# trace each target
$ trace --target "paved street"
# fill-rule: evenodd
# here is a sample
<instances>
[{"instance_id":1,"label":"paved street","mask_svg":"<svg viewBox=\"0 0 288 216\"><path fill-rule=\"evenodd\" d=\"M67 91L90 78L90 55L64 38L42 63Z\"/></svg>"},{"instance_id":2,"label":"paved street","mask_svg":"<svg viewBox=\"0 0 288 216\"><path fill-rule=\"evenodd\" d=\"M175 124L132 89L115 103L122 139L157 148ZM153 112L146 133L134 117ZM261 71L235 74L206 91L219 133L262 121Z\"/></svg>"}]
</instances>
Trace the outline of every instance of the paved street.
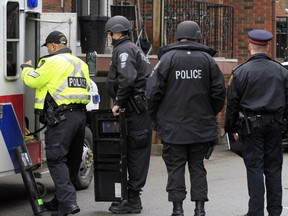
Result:
<instances>
[{"instance_id":1,"label":"paved street","mask_svg":"<svg viewBox=\"0 0 288 216\"><path fill-rule=\"evenodd\" d=\"M242 159L227 150L227 145L218 145L210 159L205 161L208 174L209 188L209 197L210 201L206 203L206 208L207 216L236 216L246 213L247 209L247 203L248 197L247 192L245 168ZM171 216L172 204L167 201L167 195L165 188L167 178L166 169L161 156L152 155L151 158L151 165L147 182L143 192L142 199L143 207L142 216ZM31 207L22 182L21 175L15 175L10 177L0 178L0 216L32 216L33 212ZM76 215L91 216L104 216L113 215L107 210L110 204L107 202L94 202L94 187L91 183L89 189L77 192L78 203L82 211ZM284 153L283 182L283 216L288 215L288 153ZM53 195L54 189L50 176L36 180L46 185L47 189L47 194L43 200L49 200ZM193 216L194 204L189 201L189 192L187 198L184 203L184 207L185 215ZM187 172L187 183L189 186L188 176ZM47 213L42 215L51 215Z\"/></svg>"}]
</instances>

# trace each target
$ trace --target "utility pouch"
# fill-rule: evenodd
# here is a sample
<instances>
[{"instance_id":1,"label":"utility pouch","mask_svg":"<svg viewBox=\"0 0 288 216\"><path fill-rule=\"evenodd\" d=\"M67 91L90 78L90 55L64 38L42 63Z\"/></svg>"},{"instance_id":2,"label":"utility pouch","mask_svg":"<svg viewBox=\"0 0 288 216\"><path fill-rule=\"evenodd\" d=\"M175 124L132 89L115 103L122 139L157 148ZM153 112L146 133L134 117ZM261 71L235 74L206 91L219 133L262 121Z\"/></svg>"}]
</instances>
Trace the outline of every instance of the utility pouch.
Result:
<instances>
[{"instance_id":1,"label":"utility pouch","mask_svg":"<svg viewBox=\"0 0 288 216\"><path fill-rule=\"evenodd\" d=\"M259 128L260 127L260 123L258 117L255 115L251 116L248 117L248 118L250 122L252 130L255 128Z\"/></svg>"},{"instance_id":2,"label":"utility pouch","mask_svg":"<svg viewBox=\"0 0 288 216\"><path fill-rule=\"evenodd\" d=\"M140 111L141 112L146 111L146 97L143 95L140 94L138 95L133 96L133 98L135 102L136 105Z\"/></svg>"},{"instance_id":3,"label":"utility pouch","mask_svg":"<svg viewBox=\"0 0 288 216\"><path fill-rule=\"evenodd\" d=\"M48 109L46 113L46 116L47 124L52 127L54 127L61 121L65 120L66 118L65 114L61 112L56 112L53 110L49 108Z\"/></svg>"}]
</instances>

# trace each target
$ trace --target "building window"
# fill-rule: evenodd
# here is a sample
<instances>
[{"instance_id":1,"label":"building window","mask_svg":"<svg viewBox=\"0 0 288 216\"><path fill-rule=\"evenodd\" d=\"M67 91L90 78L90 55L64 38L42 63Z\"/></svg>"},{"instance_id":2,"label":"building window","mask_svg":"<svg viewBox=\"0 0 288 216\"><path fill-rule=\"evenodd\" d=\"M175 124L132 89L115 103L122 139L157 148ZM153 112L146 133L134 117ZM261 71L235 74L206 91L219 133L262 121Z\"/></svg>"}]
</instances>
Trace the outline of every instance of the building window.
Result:
<instances>
[{"instance_id":1,"label":"building window","mask_svg":"<svg viewBox=\"0 0 288 216\"><path fill-rule=\"evenodd\" d=\"M72 12L77 13L77 17L83 16L87 16L89 14L90 6L90 0L73 0L72 3ZM78 21L77 28L77 40L80 41L80 30L79 23Z\"/></svg>"},{"instance_id":2,"label":"building window","mask_svg":"<svg viewBox=\"0 0 288 216\"><path fill-rule=\"evenodd\" d=\"M287 17L277 17L276 20L276 57L285 60L283 61L287 61L288 59L288 54L287 49L288 41L287 37L288 33L287 25L288 19Z\"/></svg>"},{"instance_id":3,"label":"building window","mask_svg":"<svg viewBox=\"0 0 288 216\"><path fill-rule=\"evenodd\" d=\"M19 42L19 4L16 2L8 2L6 7L7 11L6 22L6 47L7 51L6 56L7 63L6 68L6 78L9 79L13 79L18 78L19 70L17 70L17 58Z\"/></svg>"}]
</instances>

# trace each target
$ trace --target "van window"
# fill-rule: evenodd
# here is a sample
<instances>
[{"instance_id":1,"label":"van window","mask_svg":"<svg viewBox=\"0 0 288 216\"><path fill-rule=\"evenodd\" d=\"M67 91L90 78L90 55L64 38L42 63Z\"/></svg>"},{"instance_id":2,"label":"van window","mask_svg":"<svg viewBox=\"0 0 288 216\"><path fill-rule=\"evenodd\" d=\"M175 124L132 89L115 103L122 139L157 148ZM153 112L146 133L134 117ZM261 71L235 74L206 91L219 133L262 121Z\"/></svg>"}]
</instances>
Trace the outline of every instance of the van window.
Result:
<instances>
[{"instance_id":1,"label":"van window","mask_svg":"<svg viewBox=\"0 0 288 216\"><path fill-rule=\"evenodd\" d=\"M18 78L18 72L16 71L19 71L17 67L18 52L19 40L19 6L18 2L8 2L7 5L7 11L6 24L7 22L6 29L7 34L6 37L6 45L7 51L6 58L7 62L6 73L6 78L9 79Z\"/></svg>"}]
</instances>

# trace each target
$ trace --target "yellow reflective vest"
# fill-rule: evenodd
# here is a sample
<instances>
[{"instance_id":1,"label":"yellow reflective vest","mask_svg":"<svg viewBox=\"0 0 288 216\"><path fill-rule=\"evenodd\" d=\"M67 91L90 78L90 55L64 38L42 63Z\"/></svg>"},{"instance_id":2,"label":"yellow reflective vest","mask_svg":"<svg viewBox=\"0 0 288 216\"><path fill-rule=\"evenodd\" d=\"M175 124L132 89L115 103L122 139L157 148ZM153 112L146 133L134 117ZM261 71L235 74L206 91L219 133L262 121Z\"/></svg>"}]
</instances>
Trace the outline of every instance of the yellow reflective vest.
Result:
<instances>
[{"instance_id":1,"label":"yellow reflective vest","mask_svg":"<svg viewBox=\"0 0 288 216\"><path fill-rule=\"evenodd\" d=\"M60 50L56 53L42 57L39 61L36 70L35 68L24 65L22 72L21 77L26 85L32 88L36 88L35 97L35 101L34 108L37 109L43 110L45 98L48 92L57 104L58 105L75 103L80 104L85 104L89 103L90 99L89 89L90 83L89 72L87 64L83 61L77 57L72 55L70 48L65 48Z\"/></svg>"}]
</instances>

